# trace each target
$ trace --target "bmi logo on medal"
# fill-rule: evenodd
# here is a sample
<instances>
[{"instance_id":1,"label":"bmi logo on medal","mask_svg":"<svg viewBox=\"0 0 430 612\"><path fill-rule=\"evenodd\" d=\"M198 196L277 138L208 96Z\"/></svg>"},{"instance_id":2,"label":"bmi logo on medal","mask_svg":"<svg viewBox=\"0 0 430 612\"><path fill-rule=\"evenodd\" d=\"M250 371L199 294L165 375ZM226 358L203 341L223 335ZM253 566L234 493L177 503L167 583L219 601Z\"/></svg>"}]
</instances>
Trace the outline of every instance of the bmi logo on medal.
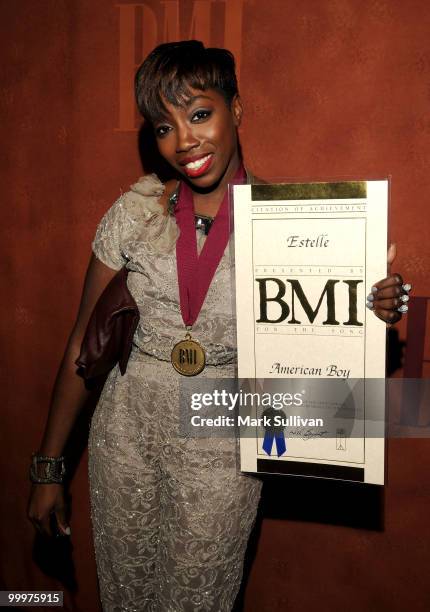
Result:
<instances>
[{"instance_id":1,"label":"bmi logo on medal","mask_svg":"<svg viewBox=\"0 0 430 612\"><path fill-rule=\"evenodd\" d=\"M193 376L198 374L205 368L205 352L200 343L192 339L190 334L188 332L185 339L179 342L173 347L171 355L171 362L176 371L185 376Z\"/></svg>"}]
</instances>

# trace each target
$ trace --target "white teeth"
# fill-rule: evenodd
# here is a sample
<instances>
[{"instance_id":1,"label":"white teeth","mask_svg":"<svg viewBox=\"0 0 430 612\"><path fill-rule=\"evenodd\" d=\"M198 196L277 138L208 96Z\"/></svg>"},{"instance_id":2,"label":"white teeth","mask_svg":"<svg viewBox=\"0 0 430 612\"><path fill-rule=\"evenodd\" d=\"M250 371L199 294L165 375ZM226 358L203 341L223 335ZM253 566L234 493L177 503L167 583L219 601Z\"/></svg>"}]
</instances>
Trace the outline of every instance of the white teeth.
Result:
<instances>
[{"instance_id":1,"label":"white teeth","mask_svg":"<svg viewBox=\"0 0 430 612\"><path fill-rule=\"evenodd\" d=\"M208 160L210 158L210 154L206 156L193 162L189 162L185 167L188 169L194 170L198 169L204 165Z\"/></svg>"}]
</instances>

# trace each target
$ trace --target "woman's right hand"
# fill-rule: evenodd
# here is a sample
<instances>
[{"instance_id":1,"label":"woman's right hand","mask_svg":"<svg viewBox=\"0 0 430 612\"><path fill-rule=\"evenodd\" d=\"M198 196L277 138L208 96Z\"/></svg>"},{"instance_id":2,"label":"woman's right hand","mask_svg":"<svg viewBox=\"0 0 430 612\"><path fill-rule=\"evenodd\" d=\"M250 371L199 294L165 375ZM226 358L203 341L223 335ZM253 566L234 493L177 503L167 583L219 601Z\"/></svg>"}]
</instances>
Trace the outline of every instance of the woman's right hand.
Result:
<instances>
[{"instance_id":1,"label":"woman's right hand","mask_svg":"<svg viewBox=\"0 0 430 612\"><path fill-rule=\"evenodd\" d=\"M37 531L46 536L53 536L51 525L51 515L54 514L60 535L71 536L71 531L66 518L67 512L67 507L65 502L64 487L60 484L33 484L29 501L27 514L29 519L33 524Z\"/></svg>"},{"instance_id":2,"label":"woman's right hand","mask_svg":"<svg viewBox=\"0 0 430 612\"><path fill-rule=\"evenodd\" d=\"M57 457L61 456L77 417L90 393L86 386L83 378L77 375L77 367L75 362L79 355L81 344L89 318L98 299L105 288L117 271L110 268L101 262L93 255L88 268L78 316L68 342L59 372L56 379L47 422L43 438L39 446L39 451L43 456ZM67 506L65 502L64 488L61 484L33 484L28 505L27 515L29 519L40 533L49 536L58 534L70 535L70 528L67 521ZM54 514L58 528L52 529Z\"/></svg>"}]
</instances>

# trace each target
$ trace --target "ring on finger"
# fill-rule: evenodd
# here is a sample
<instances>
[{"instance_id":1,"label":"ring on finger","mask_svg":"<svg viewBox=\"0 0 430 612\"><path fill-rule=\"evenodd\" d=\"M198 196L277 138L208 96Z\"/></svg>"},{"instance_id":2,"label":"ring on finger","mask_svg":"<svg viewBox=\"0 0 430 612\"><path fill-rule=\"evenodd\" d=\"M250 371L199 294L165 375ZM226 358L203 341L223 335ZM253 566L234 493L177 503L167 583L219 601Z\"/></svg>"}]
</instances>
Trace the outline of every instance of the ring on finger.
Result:
<instances>
[{"instance_id":1,"label":"ring on finger","mask_svg":"<svg viewBox=\"0 0 430 612\"><path fill-rule=\"evenodd\" d=\"M403 304L397 308L397 311L403 314L406 314L404 313L408 312L408 306L407 304Z\"/></svg>"}]
</instances>

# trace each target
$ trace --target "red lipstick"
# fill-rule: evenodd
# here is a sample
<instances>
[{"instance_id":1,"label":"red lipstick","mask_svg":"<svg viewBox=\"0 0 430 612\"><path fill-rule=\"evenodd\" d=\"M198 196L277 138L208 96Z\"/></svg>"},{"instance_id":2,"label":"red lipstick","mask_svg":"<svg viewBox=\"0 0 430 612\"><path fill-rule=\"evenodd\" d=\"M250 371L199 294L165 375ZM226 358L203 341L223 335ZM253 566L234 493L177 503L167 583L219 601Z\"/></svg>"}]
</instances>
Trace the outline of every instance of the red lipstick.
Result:
<instances>
[{"instance_id":1,"label":"red lipstick","mask_svg":"<svg viewBox=\"0 0 430 612\"><path fill-rule=\"evenodd\" d=\"M183 165L185 173L188 177L195 178L200 176L207 172L210 167L212 163L213 158L213 154L207 154L209 155L200 156L192 158L187 158L181 161L181 165ZM200 159L206 158L207 156L207 159L202 165L195 168L188 167L185 165L193 162L197 162Z\"/></svg>"}]
</instances>

